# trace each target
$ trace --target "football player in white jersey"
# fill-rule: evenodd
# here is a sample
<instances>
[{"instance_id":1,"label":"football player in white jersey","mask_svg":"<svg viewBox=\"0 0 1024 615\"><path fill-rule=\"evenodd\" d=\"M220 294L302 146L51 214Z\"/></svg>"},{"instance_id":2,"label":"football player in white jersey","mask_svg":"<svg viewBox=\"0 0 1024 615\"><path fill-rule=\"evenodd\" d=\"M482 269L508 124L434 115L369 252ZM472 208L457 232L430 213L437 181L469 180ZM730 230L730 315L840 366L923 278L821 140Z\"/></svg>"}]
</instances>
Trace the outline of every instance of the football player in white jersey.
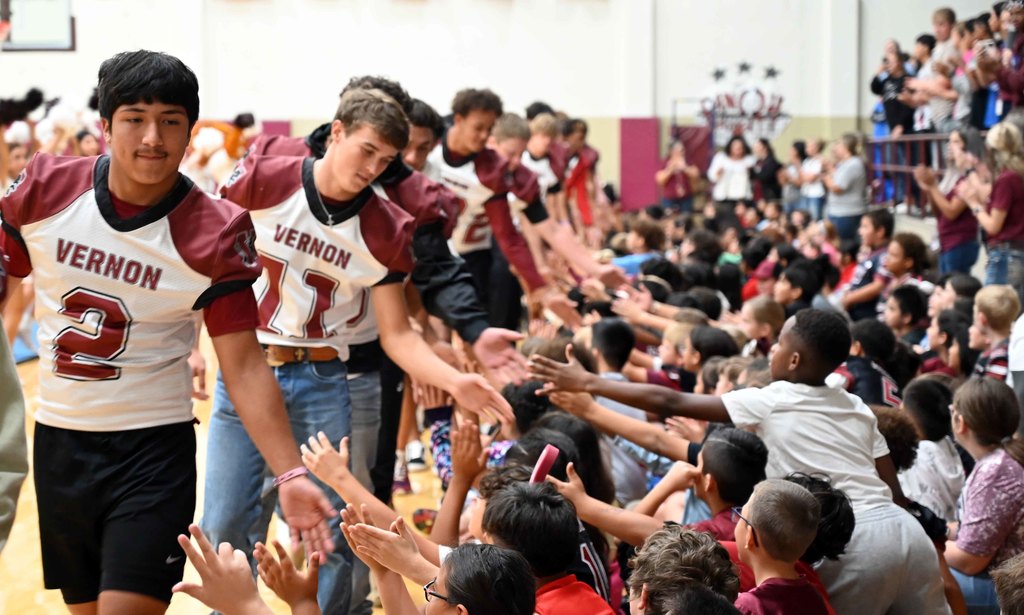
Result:
<instances>
[{"instance_id":1,"label":"football player in white jersey","mask_svg":"<svg viewBox=\"0 0 1024 615\"><path fill-rule=\"evenodd\" d=\"M355 332L370 310L377 320L383 351L418 381L447 390L465 410L511 421L511 407L481 376L460 373L436 356L420 335L410 328L402 283L412 268L411 249L415 220L371 185L404 147L408 138L408 122L399 104L380 90L354 89L342 97L323 159L250 154L236 169L221 194L250 211L256 230L256 246L265 269L257 285L261 324L258 334L282 389L296 439L301 442L322 432L333 442L350 435L351 408L345 360ZM203 527L214 543L227 541L249 553L254 530L265 539L266 521L260 504L264 473L248 434L240 428L233 407L218 385L210 429ZM325 612L347 612L351 591L350 562L344 549L321 566L318 601ZM240 457L246 461L233 464L216 462ZM336 508L344 505L337 494L331 494Z\"/></svg>"},{"instance_id":2,"label":"football player in white jersey","mask_svg":"<svg viewBox=\"0 0 1024 615\"><path fill-rule=\"evenodd\" d=\"M40 346L40 391L35 430L34 467L46 588L60 589L71 613L163 613L183 572L184 555L176 541L193 520L196 492L195 444L188 359L195 334L193 312L202 309L221 366L224 383L273 475L288 524L306 533L310 550L331 550L326 518L336 514L323 494L305 475L279 390L253 331L259 320L251 285L261 271L252 244L254 232L248 213L233 204L212 199L177 172L199 111L198 79L179 59L157 52L124 52L104 62L99 71L98 95L102 125L110 156L71 159L38 154L0 203L3 219L0 246L7 257L13 290L21 278L34 271Z\"/></svg>"}]
</instances>

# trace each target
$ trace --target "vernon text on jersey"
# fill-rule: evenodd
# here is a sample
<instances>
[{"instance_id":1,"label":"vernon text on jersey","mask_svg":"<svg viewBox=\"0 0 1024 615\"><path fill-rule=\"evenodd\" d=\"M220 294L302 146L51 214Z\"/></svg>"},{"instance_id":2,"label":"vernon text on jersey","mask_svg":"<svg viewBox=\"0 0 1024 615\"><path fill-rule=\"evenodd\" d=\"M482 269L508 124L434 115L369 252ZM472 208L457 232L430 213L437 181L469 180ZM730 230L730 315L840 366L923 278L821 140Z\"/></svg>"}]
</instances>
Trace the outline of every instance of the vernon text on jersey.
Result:
<instances>
[{"instance_id":1,"label":"vernon text on jersey","mask_svg":"<svg viewBox=\"0 0 1024 615\"><path fill-rule=\"evenodd\" d=\"M57 262L99 275L142 287L155 291L162 274L162 269L95 248L63 239L58 239L57 252Z\"/></svg>"},{"instance_id":2,"label":"vernon text on jersey","mask_svg":"<svg viewBox=\"0 0 1024 615\"><path fill-rule=\"evenodd\" d=\"M345 270L353 254L341 248L311 236L306 233L278 224L276 227L274 241L314 256Z\"/></svg>"}]
</instances>

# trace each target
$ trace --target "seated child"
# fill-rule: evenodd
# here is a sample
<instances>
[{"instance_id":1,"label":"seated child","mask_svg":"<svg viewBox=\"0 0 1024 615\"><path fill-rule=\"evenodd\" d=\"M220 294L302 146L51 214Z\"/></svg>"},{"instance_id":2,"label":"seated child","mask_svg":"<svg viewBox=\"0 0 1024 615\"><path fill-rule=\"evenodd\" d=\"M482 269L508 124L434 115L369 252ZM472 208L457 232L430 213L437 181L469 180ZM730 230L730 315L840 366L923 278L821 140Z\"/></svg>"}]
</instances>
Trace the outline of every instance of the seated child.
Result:
<instances>
[{"instance_id":1,"label":"seated child","mask_svg":"<svg viewBox=\"0 0 1024 615\"><path fill-rule=\"evenodd\" d=\"M898 407L900 403L899 387L896 381L882 365L890 365L897 347L897 342L891 330L882 323L873 319L865 319L855 323L850 330L852 342L848 357L826 381L828 385L845 390L857 396L867 404L878 404Z\"/></svg>"},{"instance_id":2,"label":"seated child","mask_svg":"<svg viewBox=\"0 0 1024 615\"><path fill-rule=\"evenodd\" d=\"M958 310L946 309L934 316L927 332L927 338L929 349L927 357L921 364L920 374L937 373L944 374L954 378L965 377L971 375L979 353L969 347L969 330L971 326L971 318Z\"/></svg>"},{"instance_id":3,"label":"seated child","mask_svg":"<svg viewBox=\"0 0 1024 615\"><path fill-rule=\"evenodd\" d=\"M781 479L769 479L756 486L750 499L737 516L740 520L735 529L735 537L740 559L752 568L758 587L738 595L735 604L742 613L749 615L785 614L804 615L828 615L829 611L821 594L793 567L813 541L817 533L821 507L816 498L806 489L794 483Z\"/></svg>"},{"instance_id":4,"label":"seated child","mask_svg":"<svg viewBox=\"0 0 1024 615\"><path fill-rule=\"evenodd\" d=\"M812 307L812 302L823 286L823 267L827 265L827 260L823 256L824 262L801 260L789 265L780 275L774 287L774 300L785 307L785 313L787 318L793 315L800 310Z\"/></svg>"},{"instance_id":5,"label":"seated child","mask_svg":"<svg viewBox=\"0 0 1024 615\"><path fill-rule=\"evenodd\" d=\"M932 292L934 285L924 280L923 275L929 267L928 249L924 242L916 233L897 233L889 244L887 253L883 263L891 278L886 290L883 294L880 308L884 306L884 301L892 290L900 286L909 285L920 287L926 294Z\"/></svg>"},{"instance_id":6,"label":"seated child","mask_svg":"<svg viewBox=\"0 0 1024 615\"><path fill-rule=\"evenodd\" d=\"M630 612L635 613L665 615L676 612L669 601L681 587L692 585L703 586L731 601L735 600L738 593L739 580L726 551L714 538L706 534L689 530L674 524L668 524L649 535L629 563L632 573L628 581ZM688 613L703 613L706 611L684 611Z\"/></svg>"},{"instance_id":7,"label":"seated child","mask_svg":"<svg viewBox=\"0 0 1024 615\"><path fill-rule=\"evenodd\" d=\"M786 317L784 308L770 297L760 296L744 303L740 313L739 325L750 341L742 350L742 356L767 356L778 335L785 321Z\"/></svg>"},{"instance_id":8,"label":"seated child","mask_svg":"<svg viewBox=\"0 0 1024 615\"><path fill-rule=\"evenodd\" d=\"M987 377L1006 382L1009 371L1009 336L1014 323L1020 311L1020 302L1016 291L1009 285L990 285L981 289L975 297L973 323L970 329L970 348L981 352L972 373L972 377Z\"/></svg>"},{"instance_id":9,"label":"seated child","mask_svg":"<svg viewBox=\"0 0 1024 615\"><path fill-rule=\"evenodd\" d=\"M904 392L901 409L913 423L919 439L917 458L912 466L899 474L900 484L906 496L931 510L940 517L948 521L955 521L957 503L965 481L964 467L953 440L949 407L952 402L952 394L947 386L932 378L918 378L911 382Z\"/></svg>"},{"instance_id":10,"label":"seated child","mask_svg":"<svg viewBox=\"0 0 1024 615\"><path fill-rule=\"evenodd\" d=\"M883 321L899 339L910 346L918 345L926 335L926 327L921 325L927 313L927 296L919 287L912 285L903 285L893 289L886 301L883 313Z\"/></svg>"}]
</instances>

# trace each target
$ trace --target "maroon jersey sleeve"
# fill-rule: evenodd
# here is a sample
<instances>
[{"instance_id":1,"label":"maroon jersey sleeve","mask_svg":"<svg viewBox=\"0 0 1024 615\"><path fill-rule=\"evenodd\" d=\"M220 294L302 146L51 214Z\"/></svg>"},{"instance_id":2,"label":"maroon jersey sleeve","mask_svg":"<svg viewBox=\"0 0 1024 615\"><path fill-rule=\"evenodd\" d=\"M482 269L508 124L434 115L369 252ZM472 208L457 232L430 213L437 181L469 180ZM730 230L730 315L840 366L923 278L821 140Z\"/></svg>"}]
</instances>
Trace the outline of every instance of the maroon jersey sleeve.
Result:
<instances>
[{"instance_id":1,"label":"maroon jersey sleeve","mask_svg":"<svg viewBox=\"0 0 1024 615\"><path fill-rule=\"evenodd\" d=\"M215 298L208 305L203 308L204 322L211 337L249 330L255 330L260 324L257 304L251 288L243 288Z\"/></svg>"},{"instance_id":2,"label":"maroon jersey sleeve","mask_svg":"<svg viewBox=\"0 0 1024 615\"><path fill-rule=\"evenodd\" d=\"M412 217L395 204L375 196L359 211L361 229L371 229L362 235L370 252L376 260L388 267L388 275L377 284L400 282L413 270L413 262L411 246L416 223Z\"/></svg>"},{"instance_id":3,"label":"maroon jersey sleeve","mask_svg":"<svg viewBox=\"0 0 1024 615\"><path fill-rule=\"evenodd\" d=\"M42 220L57 213L70 205L93 186L92 171L97 158L73 157L57 157L46 154L36 154L0 200L0 218L2 222L2 236L0 240L0 249L5 255L4 266L9 274L16 277L25 277L31 272L32 266L21 234L22 226Z\"/></svg>"},{"instance_id":4,"label":"maroon jersey sleeve","mask_svg":"<svg viewBox=\"0 0 1024 615\"><path fill-rule=\"evenodd\" d=\"M248 150L247 156L254 155L265 156L269 155L278 156L292 156L305 157L311 155L310 150L303 137L291 137L279 135L264 135L258 136Z\"/></svg>"},{"instance_id":5,"label":"maroon jersey sleeve","mask_svg":"<svg viewBox=\"0 0 1024 615\"><path fill-rule=\"evenodd\" d=\"M527 245L525 241L513 224L506 195L502 194L492 198L483 205L493 230L493 234L509 262L526 283L529 292L545 286L547 282L539 272Z\"/></svg>"},{"instance_id":6,"label":"maroon jersey sleeve","mask_svg":"<svg viewBox=\"0 0 1024 615\"><path fill-rule=\"evenodd\" d=\"M413 171L410 175L397 184L384 185L384 189L390 200L414 218L417 229L432 223L441 222L445 237L450 238L462 203L455 194L438 183L431 180L421 173Z\"/></svg>"},{"instance_id":7,"label":"maroon jersey sleeve","mask_svg":"<svg viewBox=\"0 0 1024 615\"><path fill-rule=\"evenodd\" d=\"M255 230L247 211L228 201L216 201L194 188L188 198L187 207L178 206L168 217L172 238L178 252L189 267L211 279L211 285L196 301L192 309L204 308L216 298L243 289L248 289L259 276L262 270L255 246Z\"/></svg>"},{"instance_id":8,"label":"maroon jersey sleeve","mask_svg":"<svg viewBox=\"0 0 1024 615\"><path fill-rule=\"evenodd\" d=\"M247 210L258 210L278 205L302 187L302 166L304 158L292 156L268 156L250 155L238 162L229 178L220 190L220 195Z\"/></svg>"}]
</instances>

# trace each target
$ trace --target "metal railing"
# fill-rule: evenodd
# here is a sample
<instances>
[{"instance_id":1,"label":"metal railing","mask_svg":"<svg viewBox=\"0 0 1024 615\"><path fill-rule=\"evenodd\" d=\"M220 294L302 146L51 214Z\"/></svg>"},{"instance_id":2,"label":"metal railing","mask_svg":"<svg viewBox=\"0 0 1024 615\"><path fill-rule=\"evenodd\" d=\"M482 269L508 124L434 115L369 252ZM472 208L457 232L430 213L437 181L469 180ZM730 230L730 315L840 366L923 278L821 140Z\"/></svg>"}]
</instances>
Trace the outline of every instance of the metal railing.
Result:
<instances>
[{"instance_id":1,"label":"metal railing","mask_svg":"<svg viewBox=\"0 0 1024 615\"><path fill-rule=\"evenodd\" d=\"M929 133L892 137L870 137L865 142L865 155L869 182L870 202L874 204L906 205L906 213L923 217L931 214L928 195L919 189L913 175L915 168L920 165L930 166L940 178L947 166L946 145L948 134L938 133Z\"/></svg>"}]
</instances>

